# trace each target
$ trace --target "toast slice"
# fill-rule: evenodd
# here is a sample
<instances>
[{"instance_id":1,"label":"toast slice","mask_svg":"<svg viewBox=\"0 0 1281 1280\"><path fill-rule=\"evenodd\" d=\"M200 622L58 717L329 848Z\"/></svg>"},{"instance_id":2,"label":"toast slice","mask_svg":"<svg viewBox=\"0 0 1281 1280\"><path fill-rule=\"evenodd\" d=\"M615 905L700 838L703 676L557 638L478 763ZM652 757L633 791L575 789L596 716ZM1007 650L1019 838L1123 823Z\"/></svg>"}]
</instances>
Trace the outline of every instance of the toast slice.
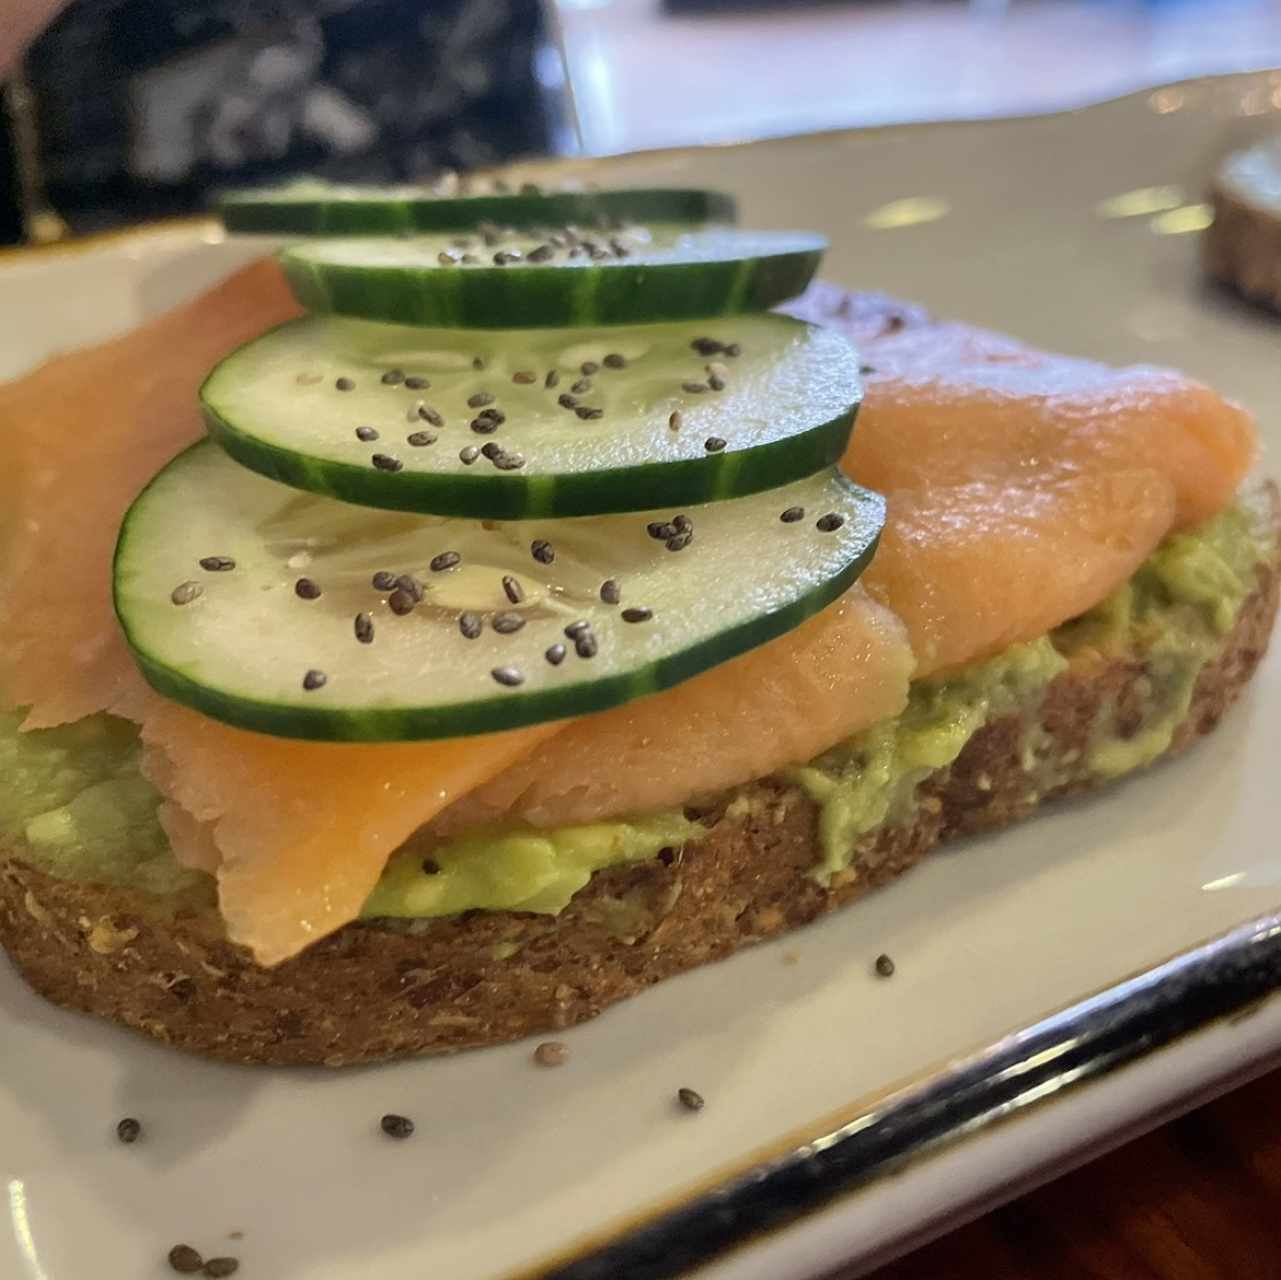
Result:
<instances>
[{"instance_id":1,"label":"toast slice","mask_svg":"<svg viewBox=\"0 0 1281 1280\"><path fill-rule=\"evenodd\" d=\"M54 1002L116 1021L183 1049L244 1063L339 1065L482 1046L574 1024L663 979L812 921L902 874L942 840L1026 819L1043 803L1097 786L1125 768L1099 771L1089 763L1097 726L1105 716L1119 742L1138 741L1161 657L1135 638L1120 648L1077 643L1032 706L984 722L952 762L920 780L911 809L858 837L846 864L824 883L812 873L821 860L820 807L798 781L768 777L698 807L707 835L645 861L598 872L559 916L477 911L431 921L354 923L277 968L265 970L226 938L216 909L193 907L129 889L56 878L41 870L20 845L0 849L0 944L34 988ZM1277 611L1281 571L1281 495L1267 484L1253 502L1274 538L1255 566L1255 581L1213 656L1201 666L1179 720L1156 751L1135 751L1132 764L1181 751L1215 727L1249 680L1265 651ZM1029 785L1028 741L1035 747L1039 787Z\"/></svg>"}]
</instances>

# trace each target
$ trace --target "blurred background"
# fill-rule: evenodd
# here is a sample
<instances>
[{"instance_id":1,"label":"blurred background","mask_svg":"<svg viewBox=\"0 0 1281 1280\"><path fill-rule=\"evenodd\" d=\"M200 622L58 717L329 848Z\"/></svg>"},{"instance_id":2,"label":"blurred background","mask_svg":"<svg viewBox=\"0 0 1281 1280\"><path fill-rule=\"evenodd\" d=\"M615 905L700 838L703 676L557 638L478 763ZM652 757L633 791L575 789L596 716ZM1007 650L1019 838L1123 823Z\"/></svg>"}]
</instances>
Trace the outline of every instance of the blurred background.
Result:
<instances>
[{"instance_id":1,"label":"blurred background","mask_svg":"<svg viewBox=\"0 0 1281 1280\"><path fill-rule=\"evenodd\" d=\"M202 209L216 188L275 180L300 172L371 181L429 180L445 170L471 170L526 156L609 153L900 121L1017 114L1079 104L1135 89L1201 74L1281 66L1281 0L541 0L77 0L46 30L6 80L0 144L0 243L88 230Z\"/></svg>"}]
</instances>

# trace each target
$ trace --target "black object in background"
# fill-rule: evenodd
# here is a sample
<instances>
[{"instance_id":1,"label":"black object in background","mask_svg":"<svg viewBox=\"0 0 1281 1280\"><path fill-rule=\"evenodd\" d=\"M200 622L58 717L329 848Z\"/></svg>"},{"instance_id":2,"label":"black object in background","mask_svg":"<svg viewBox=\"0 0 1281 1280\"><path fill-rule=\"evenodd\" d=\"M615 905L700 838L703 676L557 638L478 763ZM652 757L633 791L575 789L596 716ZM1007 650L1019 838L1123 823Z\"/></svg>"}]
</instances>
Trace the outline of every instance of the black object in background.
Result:
<instances>
[{"instance_id":1,"label":"black object in background","mask_svg":"<svg viewBox=\"0 0 1281 1280\"><path fill-rule=\"evenodd\" d=\"M41 167L51 202L78 231L207 207L214 188L277 180L302 171L341 180L395 181L428 178L444 169L470 169L549 149L555 104L548 102L534 75L535 57L545 38L539 4L526 0L126 0L78 0L32 47L24 66L36 105ZM17 238L15 183L0 150L0 238Z\"/></svg>"}]
</instances>

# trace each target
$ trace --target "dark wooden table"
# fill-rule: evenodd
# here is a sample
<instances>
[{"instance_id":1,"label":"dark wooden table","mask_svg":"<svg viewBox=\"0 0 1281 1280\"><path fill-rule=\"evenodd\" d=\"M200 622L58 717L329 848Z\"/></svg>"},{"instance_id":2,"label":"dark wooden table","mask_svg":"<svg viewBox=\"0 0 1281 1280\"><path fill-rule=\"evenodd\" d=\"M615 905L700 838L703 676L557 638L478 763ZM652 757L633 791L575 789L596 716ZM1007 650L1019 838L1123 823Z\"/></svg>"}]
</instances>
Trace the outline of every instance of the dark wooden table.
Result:
<instances>
[{"instance_id":1,"label":"dark wooden table","mask_svg":"<svg viewBox=\"0 0 1281 1280\"><path fill-rule=\"evenodd\" d=\"M1060 1280L1277 1280L1281 1275L1281 1070L1277 1070L1031 1193L876 1272L869 1280L1003 1280L1007 1277Z\"/></svg>"}]
</instances>

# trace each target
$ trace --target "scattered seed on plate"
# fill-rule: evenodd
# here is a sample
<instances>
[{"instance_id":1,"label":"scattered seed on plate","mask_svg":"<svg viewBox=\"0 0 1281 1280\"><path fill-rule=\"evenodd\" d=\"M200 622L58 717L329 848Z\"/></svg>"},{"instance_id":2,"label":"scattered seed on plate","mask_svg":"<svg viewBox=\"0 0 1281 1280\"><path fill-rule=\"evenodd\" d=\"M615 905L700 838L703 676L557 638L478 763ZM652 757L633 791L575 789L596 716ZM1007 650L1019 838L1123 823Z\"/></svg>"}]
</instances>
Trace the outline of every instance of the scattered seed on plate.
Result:
<instances>
[{"instance_id":1,"label":"scattered seed on plate","mask_svg":"<svg viewBox=\"0 0 1281 1280\"><path fill-rule=\"evenodd\" d=\"M214 1280L225 1280L238 1272L239 1268L239 1260L229 1256L221 1256L209 1260L204 1264L203 1275Z\"/></svg>"},{"instance_id":2,"label":"scattered seed on plate","mask_svg":"<svg viewBox=\"0 0 1281 1280\"><path fill-rule=\"evenodd\" d=\"M564 660L567 654L566 646L560 642L556 642L546 649L544 655L547 662L554 666L560 665Z\"/></svg>"},{"instance_id":3,"label":"scattered seed on plate","mask_svg":"<svg viewBox=\"0 0 1281 1280\"><path fill-rule=\"evenodd\" d=\"M563 1065L569 1059L569 1051L568 1046L561 1042L550 1041L539 1044L532 1055L535 1062L539 1065L545 1067L555 1067Z\"/></svg>"},{"instance_id":4,"label":"scattered seed on plate","mask_svg":"<svg viewBox=\"0 0 1281 1280\"><path fill-rule=\"evenodd\" d=\"M196 1274L204 1267L204 1260L197 1250L186 1244L179 1244L171 1248L167 1256L169 1265L172 1270L181 1274Z\"/></svg>"},{"instance_id":5,"label":"scattered seed on plate","mask_svg":"<svg viewBox=\"0 0 1281 1280\"><path fill-rule=\"evenodd\" d=\"M717 436L710 436L705 440L704 445L705 450L710 453L715 453L723 451L726 447L727 443L725 439Z\"/></svg>"},{"instance_id":6,"label":"scattered seed on plate","mask_svg":"<svg viewBox=\"0 0 1281 1280\"><path fill-rule=\"evenodd\" d=\"M599 364L591 360L583 362L580 366L580 370L583 375L589 377L599 371Z\"/></svg>"},{"instance_id":7,"label":"scattered seed on plate","mask_svg":"<svg viewBox=\"0 0 1281 1280\"><path fill-rule=\"evenodd\" d=\"M798 522L804 518L805 510L802 506L791 506L782 511L779 518L783 523L793 523Z\"/></svg>"},{"instance_id":8,"label":"scattered seed on plate","mask_svg":"<svg viewBox=\"0 0 1281 1280\"><path fill-rule=\"evenodd\" d=\"M596 407L580 406L575 409L576 415L583 420L593 420L602 418L605 415L603 409Z\"/></svg>"},{"instance_id":9,"label":"scattered seed on plate","mask_svg":"<svg viewBox=\"0 0 1281 1280\"><path fill-rule=\"evenodd\" d=\"M428 446L435 443L438 437L433 433L426 431L416 431L407 436L407 443L412 447L421 447Z\"/></svg>"},{"instance_id":10,"label":"scattered seed on plate","mask_svg":"<svg viewBox=\"0 0 1281 1280\"><path fill-rule=\"evenodd\" d=\"M138 1141L142 1133L142 1126L140 1121L132 1117L127 1117L120 1120L116 1127L116 1134L119 1141L124 1144L130 1145Z\"/></svg>"},{"instance_id":11,"label":"scattered seed on plate","mask_svg":"<svg viewBox=\"0 0 1281 1280\"><path fill-rule=\"evenodd\" d=\"M340 391L350 391L354 389L356 384L350 377L341 376L336 379L335 384L336 389Z\"/></svg>"},{"instance_id":12,"label":"scattered seed on plate","mask_svg":"<svg viewBox=\"0 0 1281 1280\"><path fill-rule=\"evenodd\" d=\"M434 572L440 572L457 566L461 561L461 555L457 552L452 550L437 554L430 562L430 569Z\"/></svg>"},{"instance_id":13,"label":"scattered seed on plate","mask_svg":"<svg viewBox=\"0 0 1281 1280\"><path fill-rule=\"evenodd\" d=\"M504 575L502 579L502 586L505 594L511 603L518 604L524 601L525 594L518 580L513 575Z\"/></svg>"},{"instance_id":14,"label":"scattered seed on plate","mask_svg":"<svg viewBox=\"0 0 1281 1280\"><path fill-rule=\"evenodd\" d=\"M459 459L465 465L472 465L480 455L480 447L473 445L469 445L462 448L459 453Z\"/></svg>"},{"instance_id":15,"label":"scattered seed on plate","mask_svg":"<svg viewBox=\"0 0 1281 1280\"><path fill-rule=\"evenodd\" d=\"M522 629L525 624L525 620L520 614L513 612L504 612L494 615L491 624L493 629L496 633L505 635L514 633Z\"/></svg>"},{"instance_id":16,"label":"scattered seed on plate","mask_svg":"<svg viewBox=\"0 0 1281 1280\"><path fill-rule=\"evenodd\" d=\"M406 1116L394 1113L382 1115L380 1126L384 1134L394 1139L403 1140L412 1136L415 1130L414 1122Z\"/></svg>"},{"instance_id":17,"label":"scattered seed on plate","mask_svg":"<svg viewBox=\"0 0 1281 1280\"><path fill-rule=\"evenodd\" d=\"M896 967L892 958L887 954L882 953L876 957L874 965L875 971L877 975L883 978L891 977L895 972Z\"/></svg>"},{"instance_id":18,"label":"scattered seed on plate","mask_svg":"<svg viewBox=\"0 0 1281 1280\"><path fill-rule=\"evenodd\" d=\"M531 555L536 562L549 566L555 560L555 552L553 546L547 539L535 539L530 546Z\"/></svg>"},{"instance_id":19,"label":"scattered seed on plate","mask_svg":"<svg viewBox=\"0 0 1281 1280\"><path fill-rule=\"evenodd\" d=\"M326 686L328 677L325 672L316 669L306 671L301 685L305 691L314 691Z\"/></svg>"},{"instance_id":20,"label":"scattered seed on plate","mask_svg":"<svg viewBox=\"0 0 1281 1280\"><path fill-rule=\"evenodd\" d=\"M355 435L357 439L363 442L370 442L377 441L380 437L380 433L374 428L370 426L360 426L355 429Z\"/></svg>"},{"instance_id":21,"label":"scattered seed on plate","mask_svg":"<svg viewBox=\"0 0 1281 1280\"><path fill-rule=\"evenodd\" d=\"M624 356L619 353L608 353L603 358L603 365L607 368L616 370L624 368L627 362Z\"/></svg>"},{"instance_id":22,"label":"scattered seed on plate","mask_svg":"<svg viewBox=\"0 0 1281 1280\"><path fill-rule=\"evenodd\" d=\"M429 381L424 377L416 375L409 375L404 378L404 384L407 389L414 390L421 390L428 389L431 385Z\"/></svg>"},{"instance_id":23,"label":"scattered seed on plate","mask_svg":"<svg viewBox=\"0 0 1281 1280\"><path fill-rule=\"evenodd\" d=\"M653 616L652 610L643 606L625 608L621 614L622 619L629 623L640 623L650 620Z\"/></svg>"},{"instance_id":24,"label":"scattered seed on plate","mask_svg":"<svg viewBox=\"0 0 1281 1280\"><path fill-rule=\"evenodd\" d=\"M689 381L681 384L682 390L691 394L700 394L708 391L708 384L701 382L695 382Z\"/></svg>"},{"instance_id":25,"label":"scattered seed on plate","mask_svg":"<svg viewBox=\"0 0 1281 1280\"><path fill-rule=\"evenodd\" d=\"M398 459L388 454L377 453L372 456L371 461L375 468L385 472L393 473L398 472L403 468L403 463Z\"/></svg>"},{"instance_id":26,"label":"scattered seed on plate","mask_svg":"<svg viewBox=\"0 0 1281 1280\"><path fill-rule=\"evenodd\" d=\"M506 665L491 669L491 676L496 682L507 687L516 687L524 682L524 675L516 666Z\"/></svg>"},{"instance_id":27,"label":"scattered seed on plate","mask_svg":"<svg viewBox=\"0 0 1281 1280\"><path fill-rule=\"evenodd\" d=\"M382 384L392 386L402 384L405 380L405 376L402 370L398 369L390 369L383 373L380 380Z\"/></svg>"},{"instance_id":28,"label":"scattered seed on plate","mask_svg":"<svg viewBox=\"0 0 1281 1280\"><path fill-rule=\"evenodd\" d=\"M828 513L819 518L816 524L816 528L823 532L831 532L840 528L844 523L844 517L837 513Z\"/></svg>"},{"instance_id":29,"label":"scattered seed on plate","mask_svg":"<svg viewBox=\"0 0 1281 1280\"><path fill-rule=\"evenodd\" d=\"M375 573L371 580L371 584L377 591L390 591L396 586L396 575L389 571L385 570L380 570Z\"/></svg>"},{"instance_id":30,"label":"scattered seed on plate","mask_svg":"<svg viewBox=\"0 0 1281 1280\"><path fill-rule=\"evenodd\" d=\"M482 634L483 624L480 615L468 611L460 614L458 621L461 634L468 639L476 639Z\"/></svg>"},{"instance_id":31,"label":"scattered seed on plate","mask_svg":"<svg viewBox=\"0 0 1281 1280\"><path fill-rule=\"evenodd\" d=\"M392 612L398 616L406 616L412 612L416 606L417 602L411 594L398 587L390 595L387 602Z\"/></svg>"},{"instance_id":32,"label":"scattered seed on plate","mask_svg":"<svg viewBox=\"0 0 1281 1280\"><path fill-rule=\"evenodd\" d=\"M701 1094L691 1088L682 1087L677 1090L677 1097L680 1105L691 1111L701 1111L705 1105L705 1101Z\"/></svg>"},{"instance_id":33,"label":"scattered seed on plate","mask_svg":"<svg viewBox=\"0 0 1281 1280\"><path fill-rule=\"evenodd\" d=\"M493 404L495 397L492 393L485 391L480 391L470 396L467 400L467 405L472 408L479 408Z\"/></svg>"},{"instance_id":34,"label":"scattered seed on plate","mask_svg":"<svg viewBox=\"0 0 1281 1280\"><path fill-rule=\"evenodd\" d=\"M537 381L537 376L535 372L524 370L513 372L512 379L513 383L517 384L526 385L531 384Z\"/></svg>"},{"instance_id":35,"label":"scattered seed on plate","mask_svg":"<svg viewBox=\"0 0 1281 1280\"><path fill-rule=\"evenodd\" d=\"M199 562L201 568L210 572L226 572L236 569L236 563L233 557L218 555L201 558Z\"/></svg>"},{"instance_id":36,"label":"scattered seed on plate","mask_svg":"<svg viewBox=\"0 0 1281 1280\"><path fill-rule=\"evenodd\" d=\"M545 376L543 385L547 389L552 389L559 385L560 377L558 370L553 368L549 370Z\"/></svg>"},{"instance_id":37,"label":"scattered seed on plate","mask_svg":"<svg viewBox=\"0 0 1281 1280\"><path fill-rule=\"evenodd\" d=\"M313 579L302 577L295 582L295 594L301 599L310 601L320 598L322 591L319 585Z\"/></svg>"},{"instance_id":38,"label":"scattered seed on plate","mask_svg":"<svg viewBox=\"0 0 1281 1280\"><path fill-rule=\"evenodd\" d=\"M683 417L679 410L674 410L670 415L668 421L669 428L673 431L679 431L683 423Z\"/></svg>"},{"instance_id":39,"label":"scattered seed on plate","mask_svg":"<svg viewBox=\"0 0 1281 1280\"><path fill-rule=\"evenodd\" d=\"M600 598L605 604L616 605L621 601L621 587L616 579L607 579L601 585L599 591Z\"/></svg>"},{"instance_id":40,"label":"scattered seed on plate","mask_svg":"<svg viewBox=\"0 0 1281 1280\"><path fill-rule=\"evenodd\" d=\"M357 641L363 644L371 644L374 639L374 625L372 617L367 611L356 614L354 621L354 633Z\"/></svg>"},{"instance_id":41,"label":"scattered seed on plate","mask_svg":"<svg viewBox=\"0 0 1281 1280\"><path fill-rule=\"evenodd\" d=\"M575 637L575 651L578 658L589 659L597 655L598 649L598 643L594 634L590 629L582 632Z\"/></svg>"},{"instance_id":42,"label":"scattered seed on plate","mask_svg":"<svg viewBox=\"0 0 1281 1280\"><path fill-rule=\"evenodd\" d=\"M180 584L173 589L170 598L173 604L177 606L186 606L204 594L204 588L200 583L189 580Z\"/></svg>"}]
</instances>

